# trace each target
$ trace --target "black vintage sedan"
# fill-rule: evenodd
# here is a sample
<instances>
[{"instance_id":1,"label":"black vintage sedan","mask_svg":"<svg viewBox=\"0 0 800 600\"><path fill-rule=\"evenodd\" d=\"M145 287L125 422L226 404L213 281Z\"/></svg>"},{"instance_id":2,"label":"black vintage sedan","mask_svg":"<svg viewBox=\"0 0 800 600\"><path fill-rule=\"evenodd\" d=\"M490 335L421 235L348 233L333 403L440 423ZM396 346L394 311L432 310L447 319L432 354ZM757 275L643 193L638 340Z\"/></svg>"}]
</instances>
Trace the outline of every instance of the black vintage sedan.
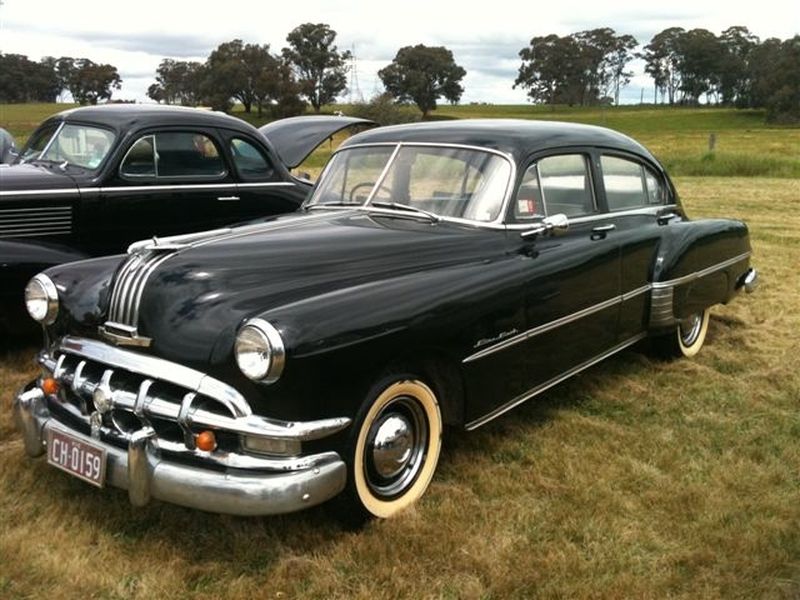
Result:
<instances>
[{"instance_id":1,"label":"black vintage sedan","mask_svg":"<svg viewBox=\"0 0 800 600\"><path fill-rule=\"evenodd\" d=\"M316 146L341 128L371 123L361 119L334 117L296 118L275 122L259 130L235 117L204 110L154 105L108 105L67 110L49 118L35 131L12 165L0 167L0 329L19 322L18 313L24 315L22 296L24 286L33 274L53 265L99 255L123 252L132 241L148 237L186 233L297 210L311 188L311 182L292 176L289 170L299 165Z\"/></svg>"},{"instance_id":2,"label":"black vintage sedan","mask_svg":"<svg viewBox=\"0 0 800 600\"><path fill-rule=\"evenodd\" d=\"M704 345L710 308L756 286L747 226L736 220L691 220L684 212L668 176L650 153L632 139L607 129L563 123L489 120L379 128L350 138L329 161L302 212L247 227L136 243L127 254L53 268L34 277L26 290L27 310L45 329L45 346L38 358L44 373L17 395L13 404L29 456L46 455L49 463L92 484L127 488L131 503L141 506L152 498L210 511L245 515L282 514L338 497L362 516L389 517L421 498L435 473L444 425L475 429L552 386L649 336L664 354L692 356Z\"/></svg>"}]
</instances>

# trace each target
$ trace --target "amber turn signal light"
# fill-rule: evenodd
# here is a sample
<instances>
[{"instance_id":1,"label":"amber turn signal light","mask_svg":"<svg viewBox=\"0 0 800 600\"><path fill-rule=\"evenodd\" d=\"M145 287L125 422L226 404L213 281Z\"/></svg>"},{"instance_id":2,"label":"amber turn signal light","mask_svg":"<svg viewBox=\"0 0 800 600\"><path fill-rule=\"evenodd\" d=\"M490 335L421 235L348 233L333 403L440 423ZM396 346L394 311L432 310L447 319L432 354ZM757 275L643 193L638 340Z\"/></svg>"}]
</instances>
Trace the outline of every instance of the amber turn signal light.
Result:
<instances>
[{"instance_id":1,"label":"amber turn signal light","mask_svg":"<svg viewBox=\"0 0 800 600\"><path fill-rule=\"evenodd\" d=\"M196 436L195 441L197 448L201 450L210 452L214 450L217 445L215 435L213 431L207 430L202 432Z\"/></svg>"},{"instance_id":2,"label":"amber turn signal light","mask_svg":"<svg viewBox=\"0 0 800 600\"><path fill-rule=\"evenodd\" d=\"M50 395L56 394L60 388L59 382L53 378L49 377L42 380L40 386L41 389L45 394Z\"/></svg>"}]
</instances>

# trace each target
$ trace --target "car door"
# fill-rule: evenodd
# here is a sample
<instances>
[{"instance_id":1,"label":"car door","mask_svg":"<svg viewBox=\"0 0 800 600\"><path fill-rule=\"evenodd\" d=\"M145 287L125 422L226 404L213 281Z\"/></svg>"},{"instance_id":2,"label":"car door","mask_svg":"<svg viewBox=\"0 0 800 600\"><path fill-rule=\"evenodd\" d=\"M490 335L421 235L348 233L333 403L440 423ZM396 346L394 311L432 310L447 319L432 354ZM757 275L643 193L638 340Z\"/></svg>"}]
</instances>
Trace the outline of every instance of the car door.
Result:
<instances>
[{"instance_id":1,"label":"car door","mask_svg":"<svg viewBox=\"0 0 800 600\"><path fill-rule=\"evenodd\" d=\"M608 222L614 226L621 253L621 291L622 297L618 338L620 342L647 330L650 308L650 285L656 252L671 219L664 217L670 211L667 205L668 187L659 172L651 165L636 156L615 151L598 151L596 159L599 172L600 192L608 209Z\"/></svg>"},{"instance_id":2,"label":"car door","mask_svg":"<svg viewBox=\"0 0 800 600\"><path fill-rule=\"evenodd\" d=\"M256 218L289 212L297 209L311 188L311 183L306 184L298 180L292 180L289 175L278 167L276 161L267 148L253 138L238 132L223 132L224 140L237 181L237 191L226 199L223 209L230 218L230 222L244 221Z\"/></svg>"},{"instance_id":3,"label":"car door","mask_svg":"<svg viewBox=\"0 0 800 600\"><path fill-rule=\"evenodd\" d=\"M213 131L196 129L163 129L143 132L121 153L122 158L100 190L102 216L95 221L95 230L91 232L92 244L99 250L116 250L133 241L154 236L164 236L214 228L224 224L222 202L227 196L236 196L236 183L223 156L220 142Z\"/></svg>"},{"instance_id":4,"label":"car door","mask_svg":"<svg viewBox=\"0 0 800 600\"><path fill-rule=\"evenodd\" d=\"M515 372L505 398L492 393L488 382L483 390L478 378L468 378L472 385L467 411L468 427L476 427L601 357L615 346L620 297L620 257L618 243L599 206L594 184L595 176L589 151L575 151L538 157L527 167L511 207L509 235L518 256L525 318L525 330L503 338L468 357L467 361L489 365L492 361L515 362ZM555 214L565 214L570 220L569 230L562 234L523 238L521 234L534 222Z\"/></svg>"}]
</instances>

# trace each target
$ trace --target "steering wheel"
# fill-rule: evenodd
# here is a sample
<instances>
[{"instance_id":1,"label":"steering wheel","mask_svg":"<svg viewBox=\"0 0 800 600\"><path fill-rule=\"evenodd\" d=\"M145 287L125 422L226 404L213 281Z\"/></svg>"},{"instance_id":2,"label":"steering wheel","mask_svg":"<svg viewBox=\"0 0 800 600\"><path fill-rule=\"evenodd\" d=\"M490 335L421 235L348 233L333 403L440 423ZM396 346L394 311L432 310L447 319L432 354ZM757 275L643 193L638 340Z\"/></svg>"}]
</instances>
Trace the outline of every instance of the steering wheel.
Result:
<instances>
[{"instance_id":1,"label":"steering wheel","mask_svg":"<svg viewBox=\"0 0 800 600\"><path fill-rule=\"evenodd\" d=\"M348 200L350 203L354 202L355 195L357 190L363 188L367 187L371 189L375 184L375 182L363 182L357 184L351 189ZM391 194L392 190L386 186L383 185L379 186L379 191L384 191Z\"/></svg>"}]
</instances>

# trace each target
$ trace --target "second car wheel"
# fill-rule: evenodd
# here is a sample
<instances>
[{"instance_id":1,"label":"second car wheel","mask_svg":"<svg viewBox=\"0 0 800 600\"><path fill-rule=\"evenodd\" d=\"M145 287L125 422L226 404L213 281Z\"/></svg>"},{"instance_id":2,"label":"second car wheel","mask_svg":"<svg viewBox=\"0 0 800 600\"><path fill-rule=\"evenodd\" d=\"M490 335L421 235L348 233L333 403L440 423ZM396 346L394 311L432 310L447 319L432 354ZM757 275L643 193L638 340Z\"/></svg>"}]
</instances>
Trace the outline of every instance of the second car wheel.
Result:
<instances>
[{"instance_id":1,"label":"second car wheel","mask_svg":"<svg viewBox=\"0 0 800 600\"><path fill-rule=\"evenodd\" d=\"M690 315L685 319L680 320L673 332L654 338L653 342L657 351L665 357L693 357L699 352L704 343L708 327L711 310L707 308L699 312Z\"/></svg>"},{"instance_id":2,"label":"second car wheel","mask_svg":"<svg viewBox=\"0 0 800 600\"><path fill-rule=\"evenodd\" d=\"M393 375L382 380L369 393L354 423L346 450L346 460L348 467L348 482L344 500L355 503L361 513L360 518L387 518L406 508L418 500L425 492L434 474L440 453L442 430L442 419L438 401L432 389L413 375Z\"/></svg>"}]
</instances>

